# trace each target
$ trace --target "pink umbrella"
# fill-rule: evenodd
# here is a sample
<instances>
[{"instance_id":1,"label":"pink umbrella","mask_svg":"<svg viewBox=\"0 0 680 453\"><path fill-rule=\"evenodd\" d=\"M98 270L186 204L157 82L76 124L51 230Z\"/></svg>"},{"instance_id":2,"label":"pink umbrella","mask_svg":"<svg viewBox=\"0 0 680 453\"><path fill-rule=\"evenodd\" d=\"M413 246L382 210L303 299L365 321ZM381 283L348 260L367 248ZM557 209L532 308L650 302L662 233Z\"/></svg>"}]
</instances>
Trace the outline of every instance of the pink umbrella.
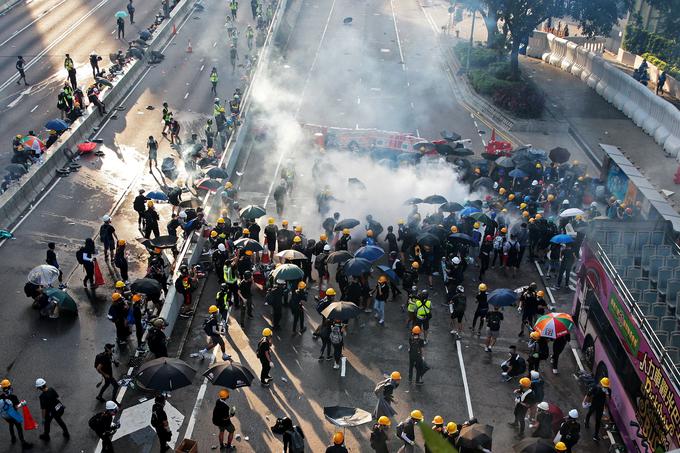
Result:
<instances>
[{"instance_id":1,"label":"pink umbrella","mask_svg":"<svg viewBox=\"0 0 680 453\"><path fill-rule=\"evenodd\" d=\"M44 152L46 148L45 143L41 141L41 140L34 136L26 136L21 140L21 144L25 147L23 148L31 149L38 153Z\"/></svg>"}]
</instances>

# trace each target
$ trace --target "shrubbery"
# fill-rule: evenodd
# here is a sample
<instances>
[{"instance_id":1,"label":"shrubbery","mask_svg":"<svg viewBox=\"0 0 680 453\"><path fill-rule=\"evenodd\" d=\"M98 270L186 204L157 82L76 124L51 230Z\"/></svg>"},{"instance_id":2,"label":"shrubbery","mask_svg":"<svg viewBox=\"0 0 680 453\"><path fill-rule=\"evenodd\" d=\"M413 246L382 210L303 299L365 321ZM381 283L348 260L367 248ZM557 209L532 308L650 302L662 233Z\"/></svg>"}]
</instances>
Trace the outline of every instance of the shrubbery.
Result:
<instances>
[{"instance_id":1,"label":"shrubbery","mask_svg":"<svg viewBox=\"0 0 680 453\"><path fill-rule=\"evenodd\" d=\"M680 74L680 68L676 66L668 64L668 63L658 58L650 53L646 52L641 55L641 57L645 58L648 62L655 66L662 71L666 71L668 75L677 79L679 78Z\"/></svg>"},{"instance_id":2,"label":"shrubbery","mask_svg":"<svg viewBox=\"0 0 680 453\"><path fill-rule=\"evenodd\" d=\"M633 25L626 26L626 34L624 39L623 48L628 51L646 58L652 64L665 71L673 77L677 78L680 74L680 45L677 41L666 38L658 34L652 33Z\"/></svg>"}]
</instances>

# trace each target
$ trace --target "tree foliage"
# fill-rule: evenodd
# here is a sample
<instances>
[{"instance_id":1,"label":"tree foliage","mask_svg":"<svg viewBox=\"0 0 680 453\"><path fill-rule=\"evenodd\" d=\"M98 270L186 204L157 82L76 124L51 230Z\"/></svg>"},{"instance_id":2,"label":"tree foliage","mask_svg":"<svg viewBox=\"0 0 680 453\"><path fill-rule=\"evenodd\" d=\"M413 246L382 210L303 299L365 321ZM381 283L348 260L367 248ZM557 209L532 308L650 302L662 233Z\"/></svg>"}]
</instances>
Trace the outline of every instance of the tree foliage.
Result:
<instances>
[{"instance_id":1,"label":"tree foliage","mask_svg":"<svg viewBox=\"0 0 680 453\"><path fill-rule=\"evenodd\" d=\"M659 14L659 32L669 39L680 41L680 0L646 0L649 4L658 10Z\"/></svg>"}]
</instances>

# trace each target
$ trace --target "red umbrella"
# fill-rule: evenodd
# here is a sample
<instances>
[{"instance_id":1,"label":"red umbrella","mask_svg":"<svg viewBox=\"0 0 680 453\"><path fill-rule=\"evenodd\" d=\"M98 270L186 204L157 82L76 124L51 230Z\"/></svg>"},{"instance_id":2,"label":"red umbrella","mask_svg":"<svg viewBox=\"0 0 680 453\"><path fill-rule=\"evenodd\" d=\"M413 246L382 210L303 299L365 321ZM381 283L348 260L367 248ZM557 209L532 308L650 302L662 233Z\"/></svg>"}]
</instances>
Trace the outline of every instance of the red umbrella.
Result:
<instances>
[{"instance_id":1,"label":"red umbrella","mask_svg":"<svg viewBox=\"0 0 680 453\"><path fill-rule=\"evenodd\" d=\"M548 402L549 407L548 411L552 416L552 430L555 435L559 429L562 422L564 418L564 414L560 408L556 404Z\"/></svg>"},{"instance_id":2,"label":"red umbrella","mask_svg":"<svg viewBox=\"0 0 680 453\"><path fill-rule=\"evenodd\" d=\"M84 142L77 145L77 147L78 151L83 154L91 152L96 148L97 144L93 142Z\"/></svg>"}]
</instances>

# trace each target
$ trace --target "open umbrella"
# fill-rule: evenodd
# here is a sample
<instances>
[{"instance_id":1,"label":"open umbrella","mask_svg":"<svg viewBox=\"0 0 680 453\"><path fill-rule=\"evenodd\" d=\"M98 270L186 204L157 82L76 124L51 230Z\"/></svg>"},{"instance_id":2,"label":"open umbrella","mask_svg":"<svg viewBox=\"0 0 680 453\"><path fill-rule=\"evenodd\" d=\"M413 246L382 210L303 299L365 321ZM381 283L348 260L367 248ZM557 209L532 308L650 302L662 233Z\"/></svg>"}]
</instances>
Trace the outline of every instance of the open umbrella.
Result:
<instances>
[{"instance_id":1,"label":"open umbrella","mask_svg":"<svg viewBox=\"0 0 680 453\"><path fill-rule=\"evenodd\" d=\"M344 263L350 259L354 258L354 256L351 252L344 250L339 250L341 251L336 251L329 254L326 261L327 263L332 264Z\"/></svg>"},{"instance_id":2,"label":"open umbrella","mask_svg":"<svg viewBox=\"0 0 680 453\"><path fill-rule=\"evenodd\" d=\"M361 309L355 304L351 302L339 301L337 302L333 302L321 311L321 315L328 319L344 322L356 317L361 313Z\"/></svg>"},{"instance_id":3,"label":"open umbrella","mask_svg":"<svg viewBox=\"0 0 680 453\"><path fill-rule=\"evenodd\" d=\"M417 164L420 160L422 158L422 154L417 153L413 152L408 152L406 153L402 153L397 156L397 162L404 162L413 164Z\"/></svg>"},{"instance_id":4,"label":"open umbrella","mask_svg":"<svg viewBox=\"0 0 680 453\"><path fill-rule=\"evenodd\" d=\"M363 182L357 178L348 178L348 186L352 188L363 190L366 190L367 188Z\"/></svg>"},{"instance_id":5,"label":"open umbrella","mask_svg":"<svg viewBox=\"0 0 680 453\"><path fill-rule=\"evenodd\" d=\"M145 196L150 199L158 201L168 201L169 199L167 195L162 191L151 191L147 193L146 192Z\"/></svg>"},{"instance_id":6,"label":"open umbrella","mask_svg":"<svg viewBox=\"0 0 680 453\"><path fill-rule=\"evenodd\" d=\"M82 142L77 145L77 149L79 153L84 154L92 152L97 147L97 143L93 142Z\"/></svg>"},{"instance_id":7,"label":"open umbrella","mask_svg":"<svg viewBox=\"0 0 680 453\"><path fill-rule=\"evenodd\" d=\"M213 179L224 179L228 178L228 173L224 169L217 167L212 167L214 168L210 168L206 173L206 176Z\"/></svg>"},{"instance_id":8,"label":"open umbrella","mask_svg":"<svg viewBox=\"0 0 680 453\"><path fill-rule=\"evenodd\" d=\"M549 155L550 160L559 164L565 163L565 162L569 161L570 157L570 152L566 149L561 147L557 147L550 150Z\"/></svg>"},{"instance_id":9,"label":"open umbrella","mask_svg":"<svg viewBox=\"0 0 680 453\"><path fill-rule=\"evenodd\" d=\"M369 423L372 421L372 415L367 411L357 408L338 406L332 406L323 408L325 418L329 420L333 425L344 428L349 427L354 427Z\"/></svg>"},{"instance_id":10,"label":"open umbrella","mask_svg":"<svg viewBox=\"0 0 680 453\"><path fill-rule=\"evenodd\" d=\"M483 187L492 190L495 182L490 178L488 177L480 177L473 182L471 186L473 190L478 190Z\"/></svg>"},{"instance_id":11,"label":"open umbrella","mask_svg":"<svg viewBox=\"0 0 680 453\"><path fill-rule=\"evenodd\" d=\"M515 168L515 169L509 172L509 176L513 178L522 178L528 176L528 173L518 168Z\"/></svg>"},{"instance_id":12,"label":"open umbrella","mask_svg":"<svg viewBox=\"0 0 680 453\"><path fill-rule=\"evenodd\" d=\"M574 238L571 236L567 234L560 234L553 236L550 241L550 242L558 244L565 244L574 242Z\"/></svg>"},{"instance_id":13,"label":"open umbrella","mask_svg":"<svg viewBox=\"0 0 680 453\"><path fill-rule=\"evenodd\" d=\"M462 233L453 233L448 236L448 237L451 241L464 243L471 246L478 245L478 243L472 239L469 235Z\"/></svg>"},{"instance_id":14,"label":"open umbrella","mask_svg":"<svg viewBox=\"0 0 680 453\"><path fill-rule=\"evenodd\" d=\"M480 212L480 209L473 207L467 206L469 207L467 207L460 211L459 215L462 217L467 217L471 216L471 214Z\"/></svg>"},{"instance_id":15,"label":"open umbrella","mask_svg":"<svg viewBox=\"0 0 680 453\"><path fill-rule=\"evenodd\" d=\"M261 217L266 214L266 208L256 205L249 205L244 208L239 213L240 217L244 219L253 220Z\"/></svg>"},{"instance_id":16,"label":"open umbrella","mask_svg":"<svg viewBox=\"0 0 680 453\"><path fill-rule=\"evenodd\" d=\"M467 426L463 426L460 430L458 445L459 448L465 448L471 451L478 451L482 448L490 450L492 449L492 440L493 426L484 424L475 423L475 424Z\"/></svg>"},{"instance_id":17,"label":"open umbrella","mask_svg":"<svg viewBox=\"0 0 680 453\"><path fill-rule=\"evenodd\" d=\"M444 156L454 156L455 154L455 148L449 144L445 143L435 143L435 146L438 153Z\"/></svg>"},{"instance_id":18,"label":"open umbrella","mask_svg":"<svg viewBox=\"0 0 680 453\"><path fill-rule=\"evenodd\" d=\"M461 147L456 147L458 148L454 148L452 153L450 154L455 156L464 157L474 155L474 151L471 150L467 148Z\"/></svg>"},{"instance_id":19,"label":"open umbrella","mask_svg":"<svg viewBox=\"0 0 680 453\"><path fill-rule=\"evenodd\" d=\"M272 273L272 277L276 280L282 280L287 281L300 280L304 277L304 273L300 267L290 263L286 263L274 269Z\"/></svg>"},{"instance_id":20,"label":"open umbrella","mask_svg":"<svg viewBox=\"0 0 680 453\"><path fill-rule=\"evenodd\" d=\"M580 209L576 208L570 208L563 211L558 215L563 218L569 217L573 217L579 215L584 215L584 211Z\"/></svg>"},{"instance_id":21,"label":"open umbrella","mask_svg":"<svg viewBox=\"0 0 680 453\"><path fill-rule=\"evenodd\" d=\"M463 207L460 203L454 202L446 202L439 207L439 210L445 212L455 212L459 211L463 209Z\"/></svg>"},{"instance_id":22,"label":"open umbrella","mask_svg":"<svg viewBox=\"0 0 680 453\"><path fill-rule=\"evenodd\" d=\"M23 175L27 173L27 171L26 167L20 164L10 164L5 167L5 170L14 178L18 178Z\"/></svg>"},{"instance_id":23,"label":"open umbrella","mask_svg":"<svg viewBox=\"0 0 680 453\"><path fill-rule=\"evenodd\" d=\"M359 225L360 221L355 219L349 218L348 219L344 219L340 221L335 225L334 230L335 231L341 231L346 228L351 229Z\"/></svg>"},{"instance_id":24,"label":"open umbrella","mask_svg":"<svg viewBox=\"0 0 680 453\"><path fill-rule=\"evenodd\" d=\"M398 283L399 279L394 270L389 266L384 265L380 265L378 266L377 266L379 270L391 280Z\"/></svg>"},{"instance_id":25,"label":"open umbrella","mask_svg":"<svg viewBox=\"0 0 680 453\"><path fill-rule=\"evenodd\" d=\"M291 249L287 249L277 253L277 256L282 259L291 260L299 260L308 259L306 255L303 253L296 250Z\"/></svg>"},{"instance_id":26,"label":"open umbrella","mask_svg":"<svg viewBox=\"0 0 680 453\"><path fill-rule=\"evenodd\" d=\"M257 241L253 239L249 238L241 238L233 242L234 246L244 251L248 251L249 250L255 253L260 252L264 250L263 246Z\"/></svg>"},{"instance_id":27,"label":"open umbrella","mask_svg":"<svg viewBox=\"0 0 680 453\"><path fill-rule=\"evenodd\" d=\"M501 155L500 154L496 154L484 152L480 155L483 159L491 161L495 161L501 157Z\"/></svg>"},{"instance_id":28,"label":"open umbrella","mask_svg":"<svg viewBox=\"0 0 680 453\"><path fill-rule=\"evenodd\" d=\"M495 164L500 167L507 168L514 168L515 166L515 162L510 157L506 156L503 156L495 160Z\"/></svg>"},{"instance_id":29,"label":"open umbrella","mask_svg":"<svg viewBox=\"0 0 680 453\"><path fill-rule=\"evenodd\" d=\"M130 286L130 290L135 293L144 294L151 298L155 296L159 296L161 293L161 285L157 280L149 278L142 278L134 281Z\"/></svg>"},{"instance_id":30,"label":"open umbrella","mask_svg":"<svg viewBox=\"0 0 680 453\"><path fill-rule=\"evenodd\" d=\"M492 224L494 222L489 216L484 213L480 212L475 212L471 214L470 213L470 217L479 222L483 224L488 225Z\"/></svg>"},{"instance_id":31,"label":"open umbrella","mask_svg":"<svg viewBox=\"0 0 680 453\"><path fill-rule=\"evenodd\" d=\"M417 243L422 246L428 246L433 247L439 244L440 240L438 237L430 233L424 233L417 237Z\"/></svg>"},{"instance_id":32,"label":"open umbrella","mask_svg":"<svg viewBox=\"0 0 680 453\"><path fill-rule=\"evenodd\" d=\"M41 286L48 286L58 280L60 273L59 269L50 265L45 264L34 267L29 273L27 277L28 282Z\"/></svg>"},{"instance_id":33,"label":"open umbrella","mask_svg":"<svg viewBox=\"0 0 680 453\"><path fill-rule=\"evenodd\" d=\"M517 444L513 448L516 453L554 453L555 449L554 444L550 441L546 439L534 437L530 437L524 439Z\"/></svg>"},{"instance_id":34,"label":"open umbrella","mask_svg":"<svg viewBox=\"0 0 680 453\"><path fill-rule=\"evenodd\" d=\"M446 198L440 195L435 194L426 197L423 199L423 203L430 204L442 204L447 202Z\"/></svg>"},{"instance_id":35,"label":"open umbrella","mask_svg":"<svg viewBox=\"0 0 680 453\"><path fill-rule=\"evenodd\" d=\"M22 137L21 144L27 149L31 149L41 154L46 148L45 143L41 141L41 140L34 136L29 136Z\"/></svg>"},{"instance_id":36,"label":"open umbrella","mask_svg":"<svg viewBox=\"0 0 680 453\"><path fill-rule=\"evenodd\" d=\"M355 253L355 258L362 258L367 260L373 262L379 259L385 255L385 251L381 247L373 245L367 245L369 246L364 246L358 249Z\"/></svg>"},{"instance_id":37,"label":"open umbrella","mask_svg":"<svg viewBox=\"0 0 680 453\"><path fill-rule=\"evenodd\" d=\"M487 299L489 304L492 305L501 307L514 305L517 300L518 296L516 292L510 289L504 288L499 288L501 289L496 289L490 292Z\"/></svg>"},{"instance_id":38,"label":"open umbrella","mask_svg":"<svg viewBox=\"0 0 680 453\"><path fill-rule=\"evenodd\" d=\"M113 15L117 18L126 18L128 15L128 13L124 11L120 10L121 11L118 11Z\"/></svg>"},{"instance_id":39,"label":"open umbrella","mask_svg":"<svg viewBox=\"0 0 680 453\"><path fill-rule=\"evenodd\" d=\"M225 361L214 365L209 368L204 372L203 376L207 378L213 385L234 389L250 386L255 377L251 370L239 363L229 361Z\"/></svg>"},{"instance_id":40,"label":"open umbrella","mask_svg":"<svg viewBox=\"0 0 680 453\"><path fill-rule=\"evenodd\" d=\"M430 152L436 150L436 145L430 142L426 141L421 141L413 144L413 149L422 153Z\"/></svg>"},{"instance_id":41,"label":"open umbrella","mask_svg":"<svg viewBox=\"0 0 680 453\"><path fill-rule=\"evenodd\" d=\"M195 185L197 189L215 192L222 187L222 183L217 180L209 178L203 178L196 182Z\"/></svg>"},{"instance_id":42,"label":"open umbrella","mask_svg":"<svg viewBox=\"0 0 680 453\"><path fill-rule=\"evenodd\" d=\"M78 314L78 307L76 302L69 294L62 290L55 288L49 288L45 290L45 294L51 299L55 300L60 311L61 312L67 311Z\"/></svg>"},{"instance_id":43,"label":"open umbrella","mask_svg":"<svg viewBox=\"0 0 680 453\"><path fill-rule=\"evenodd\" d=\"M422 199L417 197L407 199L404 203L406 205L413 205L421 203L423 203L423 201Z\"/></svg>"},{"instance_id":44,"label":"open umbrella","mask_svg":"<svg viewBox=\"0 0 680 453\"><path fill-rule=\"evenodd\" d=\"M141 366L135 376L135 378L139 385L147 389L155 390L161 392L167 392L191 385L194 375L196 371L182 360L173 358L161 357L145 363Z\"/></svg>"},{"instance_id":45,"label":"open umbrella","mask_svg":"<svg viewBox=\"0 0 680 453\"><path fill-rule=\"evenodd\" d=\"M441 225L428 225L423 228L422 232L425 233L431 234L437 237L441 241L445 240L449 234L451 230Z\"/></svg>"},{"instance_id":46,"label":"open umbrella","mask_svg":"<svg viewBox=\"0 0 680 453\"><path fill-rule=\"evenodd\" d=\"M355 258L348 259L343 265L343 269L344 273L348 276L359 276L370 271L372 264L371 262L363 258Z\"/></svg>"},{"instance_id":47,"label":"open umbrella","mask_svg":"<svg viewBox=\"0 0 680 453\"><path fill-rule=\"evenodd\" d=\"M176 245L179 238L176 236L167 235L163 235L153 239L149 239L149 246L151 247L163 249L168 249L172 248Z\"/></svg>"},{"instance_id":48,"label":"open umbrella","mask_svg":"<svg viewBox=\"0 0 680 453\"><path fill-rule=\"evenodd\" d=\"M461 139L462 138L459 134L452 131L450 131L444 130L440 132L440 136L446 140L449 141L457 141Z\"/></svg>"},{"instance_id":49,"label":"open umbrella","mask_svg":"<svg viewBox=\"0 0 680 453\"><path fill-rule=\"evenodd\" d=\"M59 132L66 130L70 126L66 122L60 119L53 119L45 123L44 127L49 130L53 130Z\"/></svg>"},{"instance_id":50,"label":"open umbrella","mask_svg":"<svg viewBox=\"0 0 680 453\"><path fill-rule=\"evenodd\" d=\"M538 318L535 324L534 329L540 333L544 337L554 339L562 337L568 334L573 325L573 320L570 315L563 313L549 313Z\"/></svg>"}]
</instances>

